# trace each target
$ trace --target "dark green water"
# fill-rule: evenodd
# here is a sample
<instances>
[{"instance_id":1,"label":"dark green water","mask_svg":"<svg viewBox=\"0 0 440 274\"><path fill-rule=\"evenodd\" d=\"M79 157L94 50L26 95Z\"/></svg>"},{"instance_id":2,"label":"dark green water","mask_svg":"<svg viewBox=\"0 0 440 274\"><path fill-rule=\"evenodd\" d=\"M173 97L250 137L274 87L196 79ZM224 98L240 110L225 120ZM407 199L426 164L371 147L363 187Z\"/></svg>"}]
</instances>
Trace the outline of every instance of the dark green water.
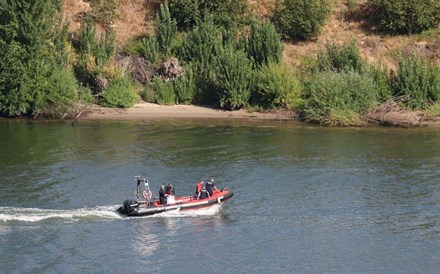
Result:
<instances>
[{"instance_id":1,"label":"dark green water","mask_svg":"<svg viewBox=\"0 0 440 274\"><path fill-rule=\"evenodd\" d=\"M440 130L426 129L334 129L310 127L288 122L193 121L105 122L81 122L73 128L69 123L0 120L0 273L144 273L156 272L177 273L257 273L270 271L286 273L438 273L440 265ZM117 206L134 192L134 175L147 176L156 194L160 184L174 182L177 194L192 194L197 181L214 176L219 187L231 187L236 195L220 209L193 214L176 213L143 218L124 218L114 213Z\"/></svg>"}]
</instances>

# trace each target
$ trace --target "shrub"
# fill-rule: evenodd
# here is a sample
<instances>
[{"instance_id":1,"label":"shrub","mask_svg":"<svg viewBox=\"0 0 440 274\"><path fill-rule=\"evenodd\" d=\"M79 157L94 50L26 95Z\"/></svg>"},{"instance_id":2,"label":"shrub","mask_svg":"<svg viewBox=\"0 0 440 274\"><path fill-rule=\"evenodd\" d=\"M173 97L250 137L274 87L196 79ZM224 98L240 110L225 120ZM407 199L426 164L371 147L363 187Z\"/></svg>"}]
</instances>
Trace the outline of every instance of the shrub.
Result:
<instances>
[{"instance_id":1,"label":"shrub","mask_svg":"<svg viewBox=\"0 0 440 274\"><path fill-rule=\"evenodd\" d=\"M167 2L160 5L160 13L157 14L157 19L156 34L159 47L164 54L168 56L171 54L172 43L177 33L177 25L176 20L171 17L169 9Z\"/></svg>"},{"instance_id":2,"label":"shrub","mask_svg":"<svg viewBox=\"0 0 440 274\"><path fill-rule=\"evenodd\" d=\"M360 55L359 49L355 43L353 39L349 44L344 44L341 46L328 42L326 45L326 52L321 51L318 53L317 62L317 67L318 71L328 71L330 70L338 72L347 71L356 71L362 73L364 66L364 62Z\"/></svg>"},{"instance_id":3,"label":"shrub","mask_svg":"<svg viewBox=\"0 0 440 274\"><path fill-rule=\"evenodd\" d=\"M438 26L440 19L440 1L436 0L404 0L400 1L390 0L369 0L369 3L374 11L375 19L378 25L378 29L382 31L396 33L405 33L410 34L418 32L434 27Z\"/></svg>"},{"instance_id":4,"label":"shrub","mask_svg":"<svg viewBox=\"0 0 440 274\"><path fill-rule=\"evenodd\" d=\"M223 46L222 34L217 26L214 24L212 16L207 16L204 21L199 23L194 29L183 38L182 44L177 53L180 60L184 62L193 64L192 68L196 78L195 80L199 93L195 95L198 102L211 103L217 100L217 88L215 84L215 77L216 66L215 59L221 50Z\"/></svg>"},{"instance_id":5,"label":"shrub","mask_svg":"<svg viewBox=\"0 0 440 274\"><path fill-rule=\"evenodd\" d=\"M56 1L30 1L18 0L10 1L0 1L0 11L1 15L0 24L0 114L7 116L30 115L37 116L46 111L49 106L53 105L55 100L60 100L60 104L76 99L75 84L67 73L67 64L65 56L66 34L59 21L60 3ZM57 80L62 81L63 88L56 88ZM69 79L63 79L61 75L65 76Z\"/></svg>"},{"instance_id":6,"label":"shrub","mask_svg":"<svg viewBox=\"0 0 440 274\"><path fill-rule=\"evenodd\" d=\"M117 19L119 17L118 10L117 11L120 1L121 0L88 0L88 2L90 2L92 10L91 12L96 22L103 24L111 24L113 20Z\"/></svg>"},{"instance_id":7,"label":"shrub","mask_svg":"<svg viewBox=\"0 0 440 274\"><path fill-rule=\"evenodd\" d=\"M169 0L169 8L171 16L176 20L177 25L178 29L183 30L188 30L195 26L197 22L201 21L201 12L199 9L200 3L196 0Z\"/></svg>"},{"instance_id":8,"label":"shrub","mask_svg":"<svg viewBox=\"0 0 440 274\"><path fill-rule=\"evenodd\" d=\"M156 36L148 36L150 37L142 38L142 45L140 53L144 58L153 64L154 64L160 60L161 56L159 45Z\"/></svg>"},{"instance_id":9,"label":"shrub","mask_svg":"<svg viewBox=\"0 0 440 274\"><path fill-rule=\"evenodd\" d=\"M385 102L392 98L392 93L390 84L389 73L389 69L385 66L384 66L380 63L379 63L375 65L369 65L367 68L365 73L371 77L373 79L377 86L377 90L378 98L379 102Z\"/></svg>"},{"instance_id":10,"label":"shrub","mask_svg":"<svg viewBox=\"0 0 440 274\"><path fill-rule=\"evenodd\" d=\"M140 93L141 98L146 102L155 103L155 93L152 86L148 85L144 87L144 88Z\"/></svg>"},{"instance_id":11,"label":"shrub","mask_svg":"<svg viewBox=\"0 0 440 274\"><path fill-rule=\"evenodd\" d=\"M257 74L256 93L254 96L258 103L271 107L279 107L293 109L299 105L302 87L301 83L295 76L291 70L290 71L286 65L270 63L262 67Z\"/></svg>"},{"instance_id":12,"label":"shrub","mask_svg":"<svg viewBox=\"0 0 440 274\"><path fill-rule=\"evenodd\" d=\"M345 126L358 124L359 120L359 116L369 109L377 104L377 87L374 81L370 77L354 72L344 72L340 73L332 72L324 72L316 74L307 87L307 102L304 109L304 119L308 121L330 126Z\"/></svg>"},{"instance_id":13,"label":"shrub","mask_svg":"<svg viewBox=\"0 0 440 274\"><path fill-rule=\"evenodd\" d=\"M263 23L259 23L255 22L251 25L250 33L245 47L249 57L253 59L257 66L261 66L270 62L280 63L282 58L282 50L281 37L277 32L274 25L268 21L264 21Z\"/></svg>"},{"instance_id":14,"label":"shrub","mask_svg":"<svg viewBox=\"0 0 440 274\"><path fill-rule=\"evenodd\" d=\"M155 102L161 105L174 105L176 102L176 96L174 91L173 82L171 81L166 81L168 82L163 81L163 79L159 77L154 77L152 85L153 85L153 89L155 93Z\"/></svg>"},{"instance_id":15,"label":"shrub","mask_svg":"<svg viewBox=\"0 0 440 274\"><path fill-rule=\"evenodd\" d=\"M281 0L276 2L273 19L275 24L286 39L308 39L316 37L325 23L331 11L332 0Z\"/></svg>"},{"instance_id":16,"label":"shrub","mask_svg":"<svg viewBox=\"0 0 440 274\"><path fill-rule=\"evenodd\" d=\"M220 106L229 109L239 109L247 104L251 94L251 88L253 76L252 65L252 61L248 59L246 53L241 50L237 50L234 46L227 45L217 57L216 60L217 81L219 92L219 99Z\"/></svg>"},{"instance_id":17,"label":"shrub","mask_svg":"<svg viewBox=\"0 0 440 274\"><path fill-rule=\"evenodd\" d=\"M136 103L137 99L137 95L130 80L124 76L119 76L110 82L109 86L104 90L100 103L102 106L109 107L127 108L132 106Z\"/></svg>"},{"instance_id":18,"label":"shrub","mask_svg":"<svg viewBox=\"0 0 440 274\"><path fill-rule=\"evenodd\" d=\"M217 26L221 26L228 29L235 25L242 26L248 21L250 15L247 0L228 0L224 1L212 0L169 0L169 5L171 16L176 19L177 25L180 30L188 30L190 29L204 19L203 17L207 15L215 15L214 22Z\"/></svg>"},{"instance_id":19,"label":"shrub","mask_svg":"<svg viewBox=\"0 0 440 274\"><path fill-rule=\"evenodd\" d=\"M196 78L194 74L192 65L189 65L185 67L184 71L184 75L177 78L173 81L173 85L174 91L177 96L177 103L180 104L189 104L193 102L197 88L196 83Z\"/></svg>"},{"instance_id":20,"label":"shrub","mask_svg":"<svg viewBox=\"0 0 440 274\"><path fill-rule=\"evenodd\" d=\"M423 109L427 107L431 101L437 101L440 96L440 82L438 69L432 65L425 64L420 58L414 55L412 56L404 57L399 53L398 60L398 67L397 72L394 72L391 77L391 88L394 95L403 97L406 101L407 106L413 109Z\"/></svg>"}]
</instances>

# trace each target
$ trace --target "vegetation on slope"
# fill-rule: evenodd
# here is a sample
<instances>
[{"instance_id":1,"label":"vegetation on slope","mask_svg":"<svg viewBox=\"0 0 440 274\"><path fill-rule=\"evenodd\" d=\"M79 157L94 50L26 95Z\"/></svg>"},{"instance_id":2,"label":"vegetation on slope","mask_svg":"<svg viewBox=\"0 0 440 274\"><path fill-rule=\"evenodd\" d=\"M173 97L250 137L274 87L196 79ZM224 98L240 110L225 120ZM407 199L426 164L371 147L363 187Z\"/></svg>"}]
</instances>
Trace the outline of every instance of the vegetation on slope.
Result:
<instances>
[{"instance_id":1,"label":"vegetation on slope","mask_svg":"<svg viewBox=\"0 0 440 274\"><path fill-rule=\"evenodd\" d=\"M408 1L401 5L391 0L301 0L257 1L256 5L267 7L263 15L245 0L229 1L168 0L170 2L150 1L156 16L151 16L151 11L145 11L145 24L152 25L154 30L124 43L120 42L120 33L125 30L118 28L125 6L133 5L136 0L129 1L123 5L117 0L88 0L89 8L81 20L79 29L69 31L62 19L62 7L59 0L7 0L0 3L0 111L2 116L64 116L75 110L71 106L90 102L113 107L131 107L141 96L144 100L164 104L209 104L228 109L251 107L255 109L272 108L294 110L306 121L333 126L359 125L368 111L390 100L399 101L399 107L420 110L436 115L440 96L439 48L435 46L440 40L440 8L437 0ZM366 55L364 51L373 45L371 53L380 51L374 48L373 37L384 37L388 39L423 40L411 48L404 46L384 54L385 64ZM338 38L336 30L358 35L342 43L337 39L327 40L325 48L315 46L331 37ZM356 33L349 29L356 23Z\"/></svg>"}]
</instances>

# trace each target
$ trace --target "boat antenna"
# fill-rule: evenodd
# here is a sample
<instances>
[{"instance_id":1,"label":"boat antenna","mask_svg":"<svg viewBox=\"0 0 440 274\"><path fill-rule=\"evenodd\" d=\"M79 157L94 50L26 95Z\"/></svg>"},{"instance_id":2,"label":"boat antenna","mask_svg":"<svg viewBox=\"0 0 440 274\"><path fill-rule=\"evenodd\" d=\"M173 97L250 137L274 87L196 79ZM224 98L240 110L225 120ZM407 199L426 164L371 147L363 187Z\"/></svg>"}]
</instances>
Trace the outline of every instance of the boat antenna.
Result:
<instances>
[{"instance_id":1,"label":"boat antenna","mask_svg":"<svg viewBox=\"0 0 440 274\"><path fill-rule=\"evenodd\" d=\"M137 183L136 190L135 194L138 200L140 199L139 192L140 194L140 187L141 177L139 176L135 176L135 179L134 179Z\"/></svg>"}]
</instances>

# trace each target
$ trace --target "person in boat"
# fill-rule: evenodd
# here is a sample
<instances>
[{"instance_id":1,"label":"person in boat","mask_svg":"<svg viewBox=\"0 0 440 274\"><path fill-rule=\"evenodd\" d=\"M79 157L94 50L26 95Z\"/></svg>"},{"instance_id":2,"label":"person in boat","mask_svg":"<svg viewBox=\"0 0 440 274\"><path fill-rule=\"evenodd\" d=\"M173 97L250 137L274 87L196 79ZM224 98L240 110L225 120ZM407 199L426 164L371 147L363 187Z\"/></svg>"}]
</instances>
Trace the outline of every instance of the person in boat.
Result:
<instances>
[{"instance_id":1,"label":"person in boat","mask_svg":"<svg viewBox=\"0 0 440 274\"><path fill-rule=\"evenodd\" d=\"M202 189L203 185L203 181L201 180L197 183L196 188L196 196L198 196L198 195Z\"/></svg>"},{"instance_id":2,"label":"person in boat","mask_svg":"<svg viewBox=\"0 0 440 274\"><path fill-rule=\"evenodd\" d=\"M166 190L166 192L164 192L168 195L175 195L175 190L172 184L170 183L168 183Z\"/></svg>"},{"instance_id":3,"label":"person in boat","mask_svg":"<svg viewBox=\"0 0 440 274\"><path fill-rule=\"evenodd\" d=\"M197 199L205 199L211 197L211 196L204 185L203 184L201 191L199 192L197 197L199 198Z\"/></svg>"},{"instance_id":4,"label":"person in boat","mask_svg":"<svg viewBox=\"0 0 440 274\"><path fill-rule=\"evenodd\" d=\"M165 205L167 200L166 197L167 196L165 190L165 188L162 184L161 187L159 191L159 200L160 204Z\"/></svg>"},{"instance_id":5,"label":"person in boat","mask_svg":"<svg viewBox=\"0 0 440 274\"><path fill-rule=\"evenodd\" d=\"M206 189L210 195L211 197L213 193L214 188L217 191L219 191L215 185L214 183L214 179L213 177L204 185L206 185Z\"/></svg>"}]
</instances>

